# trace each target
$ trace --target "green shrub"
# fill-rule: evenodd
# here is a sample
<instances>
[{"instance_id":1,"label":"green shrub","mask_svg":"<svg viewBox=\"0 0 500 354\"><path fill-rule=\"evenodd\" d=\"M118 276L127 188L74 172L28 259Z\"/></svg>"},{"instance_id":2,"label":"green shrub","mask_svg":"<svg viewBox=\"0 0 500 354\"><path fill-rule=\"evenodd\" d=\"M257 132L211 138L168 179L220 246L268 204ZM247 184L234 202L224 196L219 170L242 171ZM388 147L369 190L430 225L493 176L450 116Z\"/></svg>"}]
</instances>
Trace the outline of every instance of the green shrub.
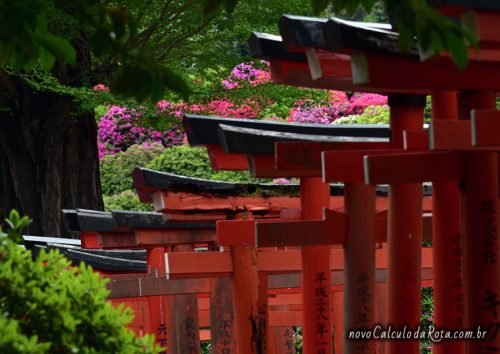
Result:
<instances>
[{"instance_id":1,"label":"green shrub","mask_svg":"<svg viewBox=\"0 0 500 354\"><path fill-rule=\"evenodd\" d=\"M109 196L118 194L124 191L133 189L133 182L131 177L133 170L137 167L142 167L159 155L165 148L161 144L149 143L144 143L140 145L133 145L124 152L118 153L114 155L106 155L100 162L100 173L102 189L103 194Z\"/></svg>"},{"instance_id":2,"label":"green shrub","mask_svg":"<svg viewBox=\"0 0 500 354\"><path fill-rule=\"evenodd\" d=\"M4 233L0 227L0 353L124 353L128 354L151 353L158 353L160 348L153 346L154 337L150 336L139 338L135 337L132 331L125 327L132 319L131 311L120 306L116 308L106 299L110 292L105 287L106 281L100 278L99 274L92 271L91 267L82 264L78 267L72 267L69 261L57 251L41 252L34 261L30 251L21 247L10 238L20 239L21 229L29 223L27 217L20 218L16 211L10 213L8 234Z\"/></svg>"},{"instance_id":3,"label":"green shrub","mask_svg":"<svg viewBox=\"0 0 500 354\"><path fill-rule=\"evenodd\" d=\"M210 164L207 152L205 148L190 147L186 145L174 146L165 150L157 157L149 163L146 167L155 170L193 177L213 180L237 182L247 183L256 182L269 182L269 179L257 179L250 176L248 172L244 171L216 171L212 170Z\"/></svg>"},{"instance_id":4,"label":"green shrub","mask_svg":"<svg viewBox=\"0 0 500 354\"><path fill-rule=\"evenodd\" d=\"M105 209L106 211L117 210L146 211L154 211L153 205L140 202L138 196L136 192L131 190L127 190L117 194L109 196L105 195L104 194L103 198Z\"/></svg>"},{"instance_id":5,"label":"green shrub","mask_svg":"<svg viewBox=\"0 0 500 354\"><path fill-rule=\"evenodd\" d=\"M340 118L334 121L335 124L389 124L389 116L390 112L388 106L368 106L362 114L358 115L353 115L345 117Z\"/></svg>"}]
</instances>

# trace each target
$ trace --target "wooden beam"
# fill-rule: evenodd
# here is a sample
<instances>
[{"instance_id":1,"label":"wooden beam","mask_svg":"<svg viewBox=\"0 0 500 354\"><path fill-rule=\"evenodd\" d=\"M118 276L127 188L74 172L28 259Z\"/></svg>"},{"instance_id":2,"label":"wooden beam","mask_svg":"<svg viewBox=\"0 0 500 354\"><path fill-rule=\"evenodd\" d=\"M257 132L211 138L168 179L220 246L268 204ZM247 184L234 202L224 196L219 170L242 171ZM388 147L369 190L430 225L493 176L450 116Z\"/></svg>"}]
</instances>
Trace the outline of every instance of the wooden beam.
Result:
<instances>
[{"instance_id":1,"label":"wooden beam","mask_svg":"<svg viewBox=\"0 0 500 354\"><path fill-rule=\"evenodd\" d=\"M403 88L429 92L433 90L500 90L500 62L471 62L463 71L459 71L450 60L420 62L417 58L405 58L369 53L351 55L353 70L353 83L371 87L376 90L383 90L387 88ZM391 70L391 75L387 75L387 70Z\"/></svg>"},{"instance_id":2,"label":"wooden beam","mask_svg":"<svg viewBox=\"0 0 500 354\"><path fill-rule=\"evenodd\" d=\"M473 110L471 114L471 123L472 145L478 147L490 147L500 152L500 111L495 109L496 110Z\"/></svg>"},{"instance_id":3,"label":"wooden beam","mask_svg":"<svg viewBox=\"0 0 500 354\"><path fill-rule=\"evenodd\" d=\"M339 244L343 243L345 235L345 217L340 217L335 220L304 220L280 221L265 223L256 223L256 232L255 230L256 243L258 247L304 246ZM314 235L313 239L308 235Z\"/></svg>"},{"instance_id":4,"label":"wooden beam","mask_svg":"<svg viewBox=\"0 0 500 354\"><path fill-rule=\"evenodd\" d=\"M166 267L167 275L169 275L170 281L176 281L188 278L192 279L216 277L227 277L233 271L233 267L231 259L231 252L174 252L165 256ZM301 250L280 250L268 251L257 251L257 268L259 272L264 272L271 274L296 273L302 270ZM332 270L339 271L344 270L344 251L340 248L333 248L329 250L330 268ZM387 248L379 248L375 250L376 258L376 269L387 269L388 265L387 252ZM432 248L422 248L422 268L431 268L433 263L432 258ZM187 291L183 287L181 291Z\"/></svg>"},{"instance_id":5,"label":"wooden beam","mask_svg":"<svg viewBox=\"0 0 500 354\"><path fill-rule=\"evenodd\" d=\"M325 151L351 150L380 149L390 148L389 142L355 142L351 143L347 142L331 143L297 142L278 142L275 146L275 160L277 169L282 170L312 170L316 171L317 175L321 176L321 152Z\"/></svg>"},{"instance_id":6,"label":"wooden beam","mask_svg":"<svg viewBox=\"0 0 500 354\"><path fill-rule=\"evenodd\" d=\"M207 145L207 150L212 169L217 170L226 170L237 171L242 170L244 171L248 170L248 161L246 156L241 154L237 154L227 153L223 151L220 145Z\"/></svg>"},{"instance_id":7,"label":"wooden beam","mask_svg":"<svg viewBox=\"0 0 500 354\"><path fill-rule=\"evenodd\" d=\"M473 34L477 41L478 47L482 49L500 49L500 38L497 31L500 18L497 12L476 10L465 12L461 17L462 26Z\"/></svg>"},{"instance_id":8,"label":"wooden beam","mask_svg":"<svg viewBox=\"0 0 500 354\"><path fill-rule=\"evenodd\" d=\"M275 163L273 155L249 155L249 169L250 173L253 177L268 178L281 178L304 177L319 176L322 171L314 170L292 170L278 169Z\"/></svg>"},{"instance_id":9,"label":"wooden beam","mask_svg":"<svg viewBox=\"0 0 500 354\"><path fill-rule=\"evenodd\" d=\"M472 148L471 125L469 120L432 120L429 131L430 149L433 150L471 150Z\"/></svg>"},{"instance_id":10,"label":"wooden beam","mask_svg":"<svg viewBox=\"0 0 500 354\"><path fill-rule=\"evenodd\" d=\"M424 153L410 153L387 155L369 155L364 157L365 167L365 182L372 185L379 184L399 184L443 181L458 180L462 179L464 175L464 166L462 154L455 152L426 152Z\"/></svg>"},{"instance_id":11,"label":"wooden beam","mask_svg":"<svg viewBox=\"0 0 500 354\"><path fill-rule=\"evenodd\" d=\"M167 295L208 293L210 289L209 279L187 279L169 280L165 278L153 277L137 277L129 279L111 279L106 286L111 291L110 298L117 298L134 297Z\"/></svg>"},{"instance_id":12,"label":"wooden beam","mask_svg":"<svg viewBox=\"0 0 500 354\"><path fill-rule=\"evenodd\" d=\"M399 149L375 149L365 151L361 150L345 151L324 151L322 154L322 158L323 180L326 182L355 182L364 181L365 175L363 158L364 156L373 154L378 155L391 155L401 153L405 150Z\"/></svg>"},{"instance_id":13,"label":"wooden beam","mask_svg":"<svg viewBox=\"0 0 500 354\"><path fill-rule=\"evenodd\" d=\"M158 211L171 212L198 212L202 213L213 212L223 212L233 213L248 211L272 212L279 213L282 208L299 208L299 197L281 196L271 196L274 188L269 190L269 194L260 196L251 195L245 196L230 196L191 193L159 192L155 193L160 200L156 203ZM264 194L266 190L263 186L257 185L253 185L253 192L261 186ZM285 189L289 186L281 186Z\"/></svg>"}]
</instances>

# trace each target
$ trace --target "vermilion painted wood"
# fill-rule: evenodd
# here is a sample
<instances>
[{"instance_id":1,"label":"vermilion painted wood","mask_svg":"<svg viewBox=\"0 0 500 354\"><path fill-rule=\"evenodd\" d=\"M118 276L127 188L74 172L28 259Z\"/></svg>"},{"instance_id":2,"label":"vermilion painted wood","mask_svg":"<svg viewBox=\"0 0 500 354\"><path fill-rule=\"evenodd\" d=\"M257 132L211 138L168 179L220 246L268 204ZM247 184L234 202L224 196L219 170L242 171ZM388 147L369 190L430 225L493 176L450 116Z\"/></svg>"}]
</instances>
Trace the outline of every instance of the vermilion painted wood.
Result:
<instances>
[{"instance_id":1,"label":"vermilion painted wood","mask_svg":"<svg viewBox=\"0 0 500 354\"><path fill-rule=\"evenodd\" d=\"M458 329L463 327L463 279L462 272L463 268L461 253L463 245L460 230L460 209L458 185L455 181L433 182L433 213L434 217L432 225L433 233L434 287L434 311L433 315L436 328L454 328ZM457 104L457 92L433 92L432 97L432 114L433 120L447 120L452 121L458 119ZM460 341L445 341L433 344L433 352L437 354L455 353L460 354L464 352L464 343Z\"/></svg>"},{"instance_id":2,"label":"vermilion painted wood","mask_svg":"<svg viewBox=\"0 0 500 354\"><path fill-rule=\"evenodd\" d=\"M345 335L344 330L344 295L343 291L340 292L332 292L330 298L331 298L333 315L333 327L334 341L335 353L344 354L344 339Z\"/></svg>"},{"instance_id":3,"label":"vermilion painted wood","mask_svg":"<svg viewBox=\"0 0 500 354\"><path fill-rule=\"evenodd\" d=\"M316 80L323 80L327 83L329 78L332 82L330 89L345 91L370 92L399 93L408 93L413 94L426 92L427 88L421 88L409 87L409 85L384 85L382 88L377 86L375 91L371 82L364 81L362 82L358 80L360 75L359 70L359 56L364 54L350 53L349 54L351 61L351 76L349 77L351 81L351 87L348 85L343 85L336 89L336 85L339 79L332 70L332 65L336 65L332 60L332 53L330 52L319 49L312 49L311 52L313 54L308 56L308 63L311 68L311 61L317 65L310 70L314 70L315 74ZM384 56L386 57L393 58L390 56ZM293 82L288 84L294 84Z\"/></svg>"},{"instance_id":4,"label":"vermilion painted wood","mask_svg":"<svg viewBox=\"0 0 500 354\"><path fill-rule=\"evenodd\" d=\"M212 169L217 170L233 170L231 171L240 170L248 171L248 160L246 156L241 154L233 154L224 152L220 145L207 145L207 150Z\"/></svg>"},{"instance_id":5,"label":"vermilion painted wood","mask_svg":"<svg viewBox=\"0 0 500 354\"><path fill-rule=\"evenodd\" d=\"M234 267L231 261L233 257L231 252L177 252L168 254L165 265L166 271L172 278L181 275L199 278L206 276L213 277L226 277L230 273L234 271ZM281 273L300 272L302 268L301 250L274 250L272 251L258 251L256 255L256 263L255 268L257 271L270 273ZM330 270L344 270L344 263L345 261L344 250L340 248L330 248L329 252ZM375 250L376 258L376 269L387 269L388 265L388 248L380 248ZM422 268L427 268L432 267L432 248L422 248Z\"/></svg>"},{"instance_id":6,"label":"vermilion painted wood","mask_svg":"<svg viewBox=\"0 0 500 354\"><path fill-rule=\"evenodd\" d=\"M234 313L235 333L237 353L247 354L263 352L262 339L259 335L257 328L258 309L257 309L259 289L260 284L258 274L256 267L257 261L257 252L254 247L244 246L236 246L232 248L231 256L232 254L233 275L232 279L233 293L238 295L234 297Z\"/></svg>"},{"instance_id":7,"label":"vermilion painted wood","mask_svg":"<svg viewBox=\"0 0 500 354\"><path fill-rule=\"evenodd\" d=\"M498 240L499 221L498 214L499 205L498 174L498 154L491 152L468 152L465 156L467 167L464 183L464 188L461 194L462 208L462 230L464 237L464 270L465 310L464 327L473 328L479 325L483 328L488 328L491 340L485 341L465 342L466 354L483 354L500 351L500 337L497 332L499 322L498 311L498 296L500 296L500 267L499 263L500 247ZM469 119L471 109L495 109L496 103L494 92L469 92L459 95L459 119Z\"/></svg>"},{"instance_id":8,"label":"vermilion painted wood","mask_svg":"<svg viewBox=\"0 0 500 354\"><path fill-rule=\"evenodd\" d=\"M274 341L277 354L296 354L294 341L293 334L293 327L276 327L273 329L274 333Z\"/></svg>"},{"instance_id":9,"label":"vermilion painted wood","mask_svg":"<svg viewBox=\"0 0 500 354\"><path fill-rule=\"evenodd\" d=\"M142 274L132 278L115 278L107 276L110 280L106 287L111 291L110 298L121 298L147 296L165 295L202 293L208 293L210 290L208 279L191 279L169 280L165 278L161 278L154 276L144 277Z\"/></svg>"},{"instance_id":10,"label":"vermilion painted wood","mask_svg":"<svg viewBox=\"0 0 500 354\"><path fill-rule=\"evenodd\" d=\"M344 245L344 265L345 269L344 300L344 307L343 336L344 342L343 347L346 353L361 354L368 352L375 352L375 341L357 341L349 340L346 335L346 330L357 328L371 329L375 323L375 259L375 187L366 185L361 182L345 183L345 204L347 220L347 232Z\"/></svg>"},{"instance_id":11,"label":"vermilion painted wood","mask_svg":"<svg viewBox=\"0 0 500 354\"><path fill-rule=\"evenodd\" d=\"M308 221L292 220L288 221L270 220L241 220L219 221L217 225L217 239L219 244L224 246L247 245L258 245L259 247L292 246L309 246L326 244L342 244L345 237L345 213L329 209L325 211L325 220ZM382 213L377 215L374 227L374 233L376 242L387 242L387 213ZM432 234L428 226L432 224L432 215L423 215L423 220L425 227L424 240L432 240ZM314 238L304 236L306 230L315 234Z\"/></svg>"},{"instance_id":12,"label":"vermilion painted wood","mask_svg":"<svg viewBox=\"0 0 500 354\"><path fill-rule=\"evenodd\" d=\"M255 245L255 237L256 223L271 223L276 222L276 219L266 220L255 220L236 220L218 221L216 225L217 231L217 244L225 246L230 246Z\"/></svg>"},{"instance_id":13,"label":"vermilion painted wood","mask_svg":"<svg viewBox=\"0 0 500 354\"><path fill-rule=\"evenodd\" d=\"M200 346L197 295L193 294L187 295L172 295L169 300L170 306L170 317L167 326L168 334L168 338L174 339L168 343L168 350L177 353L199 354L201 350ZM174 247L173 252L193 252L193 245L179 245ZM169 331L176 331L172 336ZM164 269L166 269L165 263L163 263ZM166 275L167 272L162 273Z\"/></svg>"},{"instance_id":14,"label":"vermilion painted wood","mask_svg":"<svg viewBox=\"0 0 500 354\"><path fill-rule=\"evenodd\" d=\"M174 328L171 329L171 332L167 333L167 329L172 320L172 317L176 315L170 311L170 298L163 296L149 296L149 317L149 322L146 328L147 333L155 334L156 343L163 347L167 346L167 336L170 338L175 338L176 333ZM162 247L158 247L147 250L147 258L149 272L153 273L160 277L165 276L165 264L164 259L165 249ZM171 343L168 343L168 348L172 347ZM175 349L168 349L175 353L176 353Z\"/></svg>"},{"instance_id":15,"label":"vermilion painted wood","mask_svg":"<svg viewBox=\"0 0 500 354\"><path fill-rule=\"evenodd\" d=\"M162 211L167 212L172 211L181 212L185 211L207 213L207 212L218 211L242 212L247 211L266 211L279 213L282 208L299 208L300 204L298 197L279 196L264 197L266 196L257 197L251 196L207 196L191 193L177 193L167 192L169 193L158 192L158 198L162 203L158 202L158 211Z\"/></svg>"},{"instance_id":16,"label":"vermilion painted wood","mask_svg":"<svg viewBox=\"0 0 500 354\"><path fill-rule=\"evenodd\" d=\"M332 324L330 296L322 291L330 282L329 249L325 246L306 246L302 248L302 271L301 276L304 308L303 315L303 354L315 354L319 352L331 353L333 349L332 340ZM301 178L301 205L303 219L318 219L322 217L323 209L329 207L330 198L329 185L322 182L320 178ZM308 232L309 237L314 237L314 234Z\"/></svg>"},{"instance_id":17,"label":"vermilion painted wood","mask_svg":"<svg viewBox=\"0 0 500 354\"><path fill-rule=\"evenodd\" d=\"M429 131L430 147L433 150L470 150L472 146L471 129L470 121L466 120L451 120L433 119L431 123ZM453 131L453 135L449 133Z\"/></svg>"},{"instance_id":18,"label":"vermilion painted wood","mask_svg":"<svg viewBox=\"0 0 500 354\"><path fill-rule=\"evenodd\" d=\"M339 217L334 220L297 220L270 222L261 223L259 222L256 223L255 242L258 247L305 246L336 244L343 244L346 231L344 217Z\"/></svg>"},{"instance_id":19,"label":"vermilion painted wood","mask_svg":"<svg viewBox=\"0 0 500 354\"><path fill-rule=\"evenodd\" d=\"M249 160L250 174L255 177L267 178L278 177L311 177L318 176L319 171L311 170L286 170L278 169L275 163L273 156L267 155L250 155Z\"/></svg>"},{"instance_id":20,"label":"vermilion painted wood","mask_svg":"<svg viewBox=\"0 0 500 354\"><path fill-rule=\"evenodd\" d=\"M312 79L308 63L303 63L280 60L270 60L271 74L272 82L302 87L330 89L345 91L365 91L362 87L354 86L352 82L352 75L348 75L344 77L327 77L323 76L314 80Z\"/></svg>"},{"instance_id":21,"label":"vermilion painted wood","mask_svg":"<svg viewBox=\"0 0 500 354\"><path fill-rule=\"evenodd\" d=\"M402 329L405 325L411 328L417 328L420 322L421 286L421 255L422 233L422 184L403 184L401 185L391 185L389 194L388 265L388 309L387 320L393 327ZM423 107L412 107L405 104L404 99L400 102L390 97L390 119L393 148L403 148L403 130L422 130L423 122ZM391 341L386 344L387 354L399 354L403 353L416 354L420 353L418 340L410 341ZM399 174L399 170L393 172Z\"/></svg>"},{"instance_id":22,"label":"vermilion painted wood","mask_svg":"<svg viewBox=\"0 0 500 354\"><path fill-rule=\"evenodd\" d=\"M81 232L80 235L81 243L81 247L84 248L93 249L97 249L101 248L101 246L98 239L98 234L94 232Z\"/></svg>"},{"instance_id":23,"label":"vermilion painted wood","mask_svg":"<svg viewBox=\"0 0 500 354\"><path fill-rule=\"evenodd\" d=\"M410 150L414 151L423 150L429 150L429 138L428 131L423 131L406 130L403 132L404 148L406 150Z\"/></svg>"},{"instance_id":24,"label":"vermilion painted wood","mask_svg":"<svg viewBox=\"0 0 500 354\"><path fill-rule=\"evenodd\" d=\"M417 183L433 181L441 181L460 180L464 175L464 162L461 154L457 152L423 152L421 153L411 153L380 155L368 155L364 157L365 167L365 182L372 185L385 183L393 185L408 183Z\"/></svg>"},{"instance_id":25,"label":"vermilion painted wood","mask_svg":"<svg viewBox=\"0 0 500 354\"><path fill-rule=\"evenodd\" d=\"M290 170L313 170L318 172L317 176L321 176L321 152L324 151L341 150L374 149L385 149L390 147L389 143L368 142L364 143L347 143L321 143L287 142L276 143L275 160L277 169Z\"/></svg>"},{"instance_id":26,"label":"vermilion painted wood","mask_svg":"<svg viewBox=\"0 0 500 354\"><path fill-rule=\"evenodd\" d=\"M499 71L500 63L496 62L470 62L466 69L459 71L450 60L443 59L436 62L431 61L421 62L417 59L399 57L380 54L364 53L351 56L353 67L353 82L377 90L382 90L386 88L401 89L412 89L416 92L429 92L433 90L498 90L500 86L500 75ZM386 75L389 67L392 75ZM402 76L406 80L399 80Z\"/></svg>"},{"instance_id":27,"label":"vermilion painted wood","mask_svg":"<svg viewBox=\"0 0 500 354\"><path fill-rule=\"evenodd\" d=\"M461 19L462 25L474 35L478 42L478 47L482 49L500 49L500 39L498 35L498 22L500 18L498 12L490 11L472 10L462 15Z\"/></svg>"},{"instance_id":28,"label":"vermilion painted wood","mask_svg":"<svg viewBox=\"0 0 500 354\"><path fill-rule=\"evenodd\" d=\"M485 146L496 147L499 152L500 150L500 111L495 109L493 110L473 110L471 116L471 123L472 145L475 146Z\"/></svg>"},{"instance_id":29,"label":"vermilion painted wood","mask_svg":"<svg viewBox=\"0 0 500 354\"><path fill-rule=\"evenodd\" d=\"M374 150L359 151L361 150L341 151L326 151L322 152L322 158L323 180L326 182L361 182L365 180L365 174L363 157L370 154L384 154L393 155L405 151L401 149L383 149L385 150L374 149Z\"/></svg>"}]
</instances>

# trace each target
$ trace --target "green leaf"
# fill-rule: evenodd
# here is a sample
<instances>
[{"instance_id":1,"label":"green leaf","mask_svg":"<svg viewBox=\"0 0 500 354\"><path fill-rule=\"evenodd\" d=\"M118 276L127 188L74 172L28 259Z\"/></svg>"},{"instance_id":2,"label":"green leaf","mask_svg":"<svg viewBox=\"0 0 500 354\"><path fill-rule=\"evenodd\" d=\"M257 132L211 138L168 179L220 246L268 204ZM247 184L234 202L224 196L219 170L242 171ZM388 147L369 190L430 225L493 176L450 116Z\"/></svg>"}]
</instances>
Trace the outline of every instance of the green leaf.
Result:
<instances>
[{"instance_id":1,"label":"green leaf","mask_svg":"<svg viewBox=\"0 0 500 354\"><path fill-rule=\"evenodd\" d=\"M457 66L459 70L464 70L468 63L468 51L466 46L461 37L451 32L446 37L448 45L448 49L456 66Z\"/></svg>"},{"instance_id":2,"label":"green leaf","mask_svg":"<svg viewBox=\"0 0 500 354\"><path fill-rule=\"evenodd\" d=\"M190 88L186 81L180 76L164 66L162 74L162 81L168 88L177 93L183 98L187 100L191 92Z\"/></svg>"},{"instance_id":3,"label":"green leaf","mask_svg":"<svg viewBox=\"0 0 500 354\"><path fill-rule=\"evenodd\" d=\"M51 34L46 34L44 35L38 35L37 38L40 44L51 54L56 58L68 64L73 65L76 63L76 52L72 45L65 39Z\"/></svg>"}]
</instances>

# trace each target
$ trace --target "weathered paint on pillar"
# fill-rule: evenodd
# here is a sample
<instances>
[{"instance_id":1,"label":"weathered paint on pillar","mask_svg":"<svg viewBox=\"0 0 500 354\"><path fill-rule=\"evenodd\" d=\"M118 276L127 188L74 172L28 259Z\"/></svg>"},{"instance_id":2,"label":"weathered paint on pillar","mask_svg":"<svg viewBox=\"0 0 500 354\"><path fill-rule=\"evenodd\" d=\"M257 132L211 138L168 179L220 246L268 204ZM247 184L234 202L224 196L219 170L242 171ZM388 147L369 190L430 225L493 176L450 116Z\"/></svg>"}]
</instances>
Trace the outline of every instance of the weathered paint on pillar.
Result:
<instances>
[{"instance_id":1,"label":"weathered paint on pillar","mask_svg":"<svg viewBox=\"0 0 500 354\"><path fill-rule=\"evenodd\" d=\"M400 184L390 186L389 194L388 249L388 306L387 323L397 330L403 330L405 326L409 330L416 330L420 322L421 314L421 270L422 220L422 184ZM403 148L403 132L405 129L423 131L423 117L425 102L425 96L394 95L389 97L391 136L391 144L393 148ZM418 354L420 342L414 339L406 340L390 341L386 343L386 350L388 354Z\"/></svg>"},{"instance_id":2,"label":"weathered paint on pillar","mask_svg":"<svg viewBox=\"0 0 500 354\"><path fill-rule=\"evenodd\" d=\"M380 282L375 284L375 300L376 298L375 307L375 320L376 324L383 326L387 326L387 318L386 320L387 312L387 282ZM376 340L376 347L377 353L383 354L386 353L385 347L387 342L383 340Z\"/></svg>"},{"instance_id":3,"label":"weathered paint on pillar","mask_svg":"<svg viewBox=\"0 0 500 354\"><path fill-rule=\"evenodd\" d=\"M467 354L487 354L500 352L500 246L498 239L499 220L498 215L499 200L498 195L498 154L494 152L469 152L465 154L466 168L466 173L461 193L462 209L462 226L464 241L464 273L465 327L477 330L477 326L489 331L487 340L481 341L468 341L465 345ZM470 119L471 109L495 109L496 104L495 92L462 92L459 97L459 119Z\"/></svg>"},{"instance_id":4,"label":"weathered paint on pillar","mask_svg":"<svg viewBox=\"0 0 500 354\"><path fill-rule=\"evenodd\" d=\"M210 281L211 286L210 293L210 319L211 341L211 352L214 353L236 354L236 345L234 335L233 297L230 278L212 278Z\"/></svg>"},{"instance_id":5,"label":"weathered paint on pillar","mask_svg":"<svg viewBox=\"0 0 500 354\"><path fill-rule=\"evenodd\" d=\"M258 310L259 280L257 268L257 252L255 247L247 246L235 246L231 248L232 263L233 265L232 288L234 296L233 300L236 346L238 354L264 354L261 333L256 330L258 327Z\"/></svg>"},{"instance_id":6,"label":"weathered paint on pillar","mask_svg":"<svg viewBox=\"0 0 500 354\"><path fill-rule=\"evenodd\" d=\"M149 318L150 320L145 329L146 333L155 334L156 343L161 347L166 348L168 344L167 339L167 325L169 322L169 313L168 309L169 303L169 298L166 296L150 296L148 299L148 304ZM160 277L166 276L165 261L165 249L162 247L158 247L147 250L147 263L149 268L149 272L155 274ZM175 338L175 333L172 333L170 338ZM175 351L169 351L169 353L175 353ZM166 351L160 352L165 353Z\"/></svg>"},{"instance_id":7,"label":"weathered paint on pillar","mask_svg":"<svg viewBox=\"0 0 500 354\"><path fill-rule=\"evenodd\" d=\"M296 354L295 345L293 335L293 327L274 327L272 330L274 337L274 342L276 354Z\"/></svg>"},{"instance_id":8,"label":"weathered paint on pillar","mask_svg":"<svg viewBox=\"0 0 500 354\"><path fill-rule=\"evenodd\" d=\"M333 318L333 328L334 350L335 354L344 354L344 291L335 291L331 293L332 308Z\"/></svg>"},{"instance_id":9,"label":"weathered paint on pillar","mask_svg":"<svg viewBox=\"0 0 500 354\"><path fill-rule=\"evenodd\" d=\"M376 354L374 340L349 339L347 335L349 330L371 330L375 323L374 319L375 303L374 297L375 287L375 243L374 230L375 208L375 186L368 186L361 182L345 183L345 207L347 218L347 233L344 248L344 265L345 269L344 286L344 307L345 311L344 318L344 354Z\"/></svg>"},{"instance_id":10,"label":"weathered paint on pillar","mask_svg":"<svg viewBox=\"0 0 500 354\"><path fill-rule=\"evenodd\" d=\"M302 248L302 269L303 319L303 354L332 353L332 327L331 310L329 291L330 282L329 247L325 246L308 246ZM323 183L321 178L309 177L301 179L300 186L301 207L303 219L323 219L323 208L329 207L330 197L329 184ZM312 238L316 235L312 234L308 236Z\"/></svg>"},{"instance_id":11,"label":"weathered paint on pillar","mask_svg":"<svg viewBox=\"0 0 500 354\"><path fill-rule=\"evenodd\" d=\"M463 240L460 228L460 208L458 184L456 181L446 181L442 182L434 182L432 191L433 215L432 231L433 235L434 287L434 324L437 329L458 329L463 328L464 307L463 280L463 261L462 256ZM432 120L458 120L457 101L457 92L445 92L433 92L432 97ZM464 352L464 341L443 341L434 343L432 349L434 354L444 354L453 353L460 354Z\"/></svg>"},{"instance_id":12,"label":"weathered paint on pillar","mask_svg":"<svg viewBox=\"0 0 500 354\"><path fill-rule=\"evenodd\" d=\"M200 344L198 313L198 302L196 293L186 295L174 295L170 297L170 319L168 327L167 325L168 338L175 338L173 340L168 341L168 353L191 354L200 354L201 349ZM173 252L193 252L193 245L180 245L173 248ZM175 336L171 337L171 331L175 331ZM173 349L178 350L173 352Z\"/></svg>"}]
</instances>

